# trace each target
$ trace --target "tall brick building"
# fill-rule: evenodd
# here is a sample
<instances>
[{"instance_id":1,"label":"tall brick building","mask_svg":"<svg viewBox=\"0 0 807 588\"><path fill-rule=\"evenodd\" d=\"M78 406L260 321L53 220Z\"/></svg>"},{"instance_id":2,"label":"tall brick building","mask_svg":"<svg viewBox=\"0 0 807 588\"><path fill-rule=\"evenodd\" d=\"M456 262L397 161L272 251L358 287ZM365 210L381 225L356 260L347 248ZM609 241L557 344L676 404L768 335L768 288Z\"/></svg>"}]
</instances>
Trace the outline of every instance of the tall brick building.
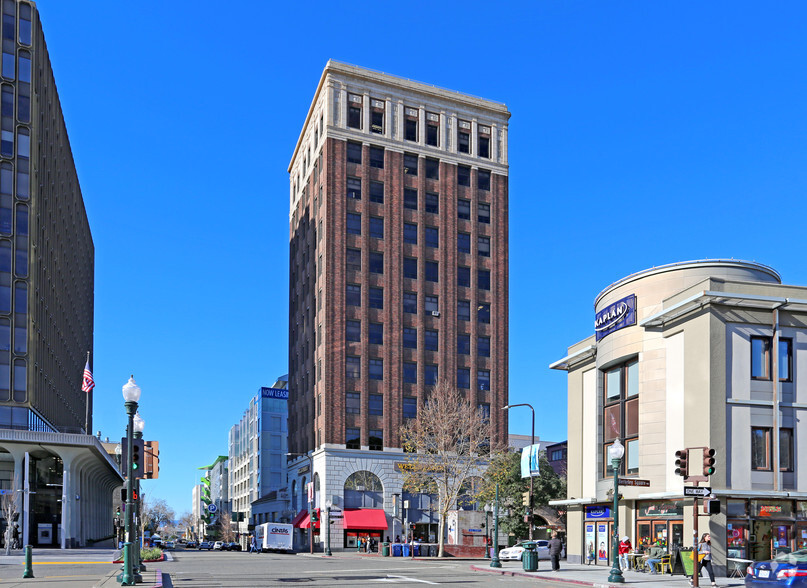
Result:
<instances>
[{"instance_id":1,"label":"tall brick building","mask_svg":"<svg viewBox=\"0 0 807 588\"><path fill-rule=\"evenodd\" d=\"M510 114L504 104L329 60L322 75L290 163L290 232L289 449L297 454L313 451L314 483L332 499L342 496L351 474L363 469L394 472L391 460L401 460L399 429L406 418L414 418L435 382L445 379L463 390L491 417L497 442L506 440L508 385L508 186L507 131ZM300 476L291 471L291 492L302 495L311 475L308 460L300 459ZM393 474L380 474L380 501L385 505L396 484ZM364 466L334 470L334 460L348 462L363 459Z\"/></svg>"}]
</instances>

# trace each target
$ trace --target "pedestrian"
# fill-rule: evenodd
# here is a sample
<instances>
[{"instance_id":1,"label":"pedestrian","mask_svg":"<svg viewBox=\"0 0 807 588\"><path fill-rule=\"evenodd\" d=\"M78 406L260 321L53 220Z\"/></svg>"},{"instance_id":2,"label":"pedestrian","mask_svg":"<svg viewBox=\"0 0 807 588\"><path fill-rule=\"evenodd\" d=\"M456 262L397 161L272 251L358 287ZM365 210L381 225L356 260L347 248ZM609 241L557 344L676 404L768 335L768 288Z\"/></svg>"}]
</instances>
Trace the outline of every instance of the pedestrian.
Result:
<instances>
[{"instance_id":1,"label":"pedestrian","mask_svg":"<svg viewBox=\"0 0 807 588\"><path fill-rule=\"evenodd\" d=\"M703 556L702 560L700 560L698 567L698 576L700 577L703 569L705 566L710 579L712 588L717 586L713 570L711 558L711 542L710 544L711 537L709 533L704 533L701 538L698 548L698 554Z\"/></svg>"},{"instance_id":2,"label":"pedestrian","mask_svg":"<svg viewBox=\"0 0 807 588\"><path fill-rule=\"evenodd\" d=\"M628 536L623 536L618 548L618 552L619 556L620 566L623 571L629 569L628 555L632 550L632 545Z\"/></svg>"},{"instance_id":3,"label":"pedestrian","mask_svg":"<svg viewBox=\"0 0 807 588\"><path fill-rule=\"evenodd\" d=\"M259 553L259 550L258 550L256 537L253 535L251 538L250 553Z\"/></svg>"},{"instance_id":4,"label":"pedestrian","mask_svg":"<svg viewBox=\"0 0 807 588\"><path fill-rule=\"evenodd\" d=\"M553 532L550 540L548 543L550 557L552 565L552 571L559 571L561 567L559 563L563 547L562 543L558 536L558 532Z\"/></svg>"},{"instance_id":5,"label":"pedestrian","mask_svg":"<svg viewBox=\"0 0 807 588\"><path fill-rule=\"evenodd\" d=\"M395 542L395 543L399 543L401 542L400 535L396 535Z\"/></svg>"}]
</instances>

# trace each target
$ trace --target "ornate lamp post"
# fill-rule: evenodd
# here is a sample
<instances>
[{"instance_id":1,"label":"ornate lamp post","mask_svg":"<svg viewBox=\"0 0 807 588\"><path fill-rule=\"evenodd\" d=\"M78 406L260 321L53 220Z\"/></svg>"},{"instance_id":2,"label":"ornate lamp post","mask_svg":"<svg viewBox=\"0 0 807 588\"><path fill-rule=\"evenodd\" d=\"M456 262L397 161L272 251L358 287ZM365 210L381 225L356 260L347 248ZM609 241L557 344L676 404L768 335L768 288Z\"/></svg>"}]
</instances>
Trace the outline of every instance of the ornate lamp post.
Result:
<instances>
[{"instance_id":1,"label":"ornate lamp post","mask_svg":"<svg viewBox=\"0 0 807 588\"><path fill-rule=\"evenodd\" d=\"M325 510L326 515L325 520L326 531L325 540L325 545L324 556L333 556L330 547L330 515L332 504L331 500L327 500L325 504L326 509Z\"/></svg>"},{"instance_id":2,"label":"ornate lamp post","mask_svg":"<svg viewBox=\"0 0 807 588\"><path fill-rule=\"evenodd\" d=\"M139 484L139 478L136 478L135 481L137 498L136 503L136 516L135 533L133 569L137 572L147 570L141 559L141 531L142 527L141 518L141 494ZM145 422L137 411L133 417L134 435L134 439L142 439Z\"/></svg>"},{"instance_id":3,"label":"ornate lamp post","mask_svg":"<svg viewBox=\"0 0 807 588\"><path fill-rule=\"evenodd\" d=\"M497 482L495 491L494 520L493 554L491 560L490 567L495 568L502 568L498 555L498 519L499 497L499 485Z\"/></svg>"},{"instance_id":4,"label":"ornate lamp post","mask_svg":"<svg viewBox=\"0 0 807 588\"><path fill-rule=\"evenodd\" d=\"M530 471L530 481L528 513L529 521L529 539L533 541L533 503L534 485L532 473ZM507 405L502 408L502 410L508 410L514 407L525 406L531 409L532 413L531 446L531 450L532 452L532 447L535 443L535 411L532 405L528 403L521 403L519 404Z\"/></svg>"},{"instance_id":5,"label":"ornate lamp post","mask_svg":"<svg viewBox=\"0 0 807 588\"><path fill-rule=\"evenodd\" d=\"M609 459L610 458L614 475L613 500L614 521L613 534L613 548L612 553L613 563L610 575L609 574L608 581L614 583L624 583L624 579L619 565L618 552L619 546L618 539L619 533L618 502L619 498L618 491L618 479L620 464L624 454L624 448L618 439L608 448Z\"/></svg>"},{"instance_id":6,"label":"ornate lamp post","mask_svg":"<svg viewBox=\"0 0 807 588\"><path fill-rule=\"evenodd\" d=\"M133 566L132 549L133 503L133 452L134 416L136 412L141 394L141 389L136 384L133 375L122 388L125 408L128 416L127 437L127 481L126 486L127 490L125 520L124 566L123 572L120 577L121 585L126 586L134 586L136 582Z\"/></svg>"}]
</instances>

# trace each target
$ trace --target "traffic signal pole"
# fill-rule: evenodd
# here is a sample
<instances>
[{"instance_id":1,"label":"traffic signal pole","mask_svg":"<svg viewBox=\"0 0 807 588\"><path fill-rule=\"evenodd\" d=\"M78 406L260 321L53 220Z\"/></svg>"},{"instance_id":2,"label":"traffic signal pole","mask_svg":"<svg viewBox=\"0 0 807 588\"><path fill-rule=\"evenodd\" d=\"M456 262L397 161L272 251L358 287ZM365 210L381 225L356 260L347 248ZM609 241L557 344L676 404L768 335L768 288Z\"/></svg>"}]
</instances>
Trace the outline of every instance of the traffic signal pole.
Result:
<instances>
[{"instance_id":1,"label":"traffic signal pole","mask_svg":"<svg viewBox=\"0 0 807 588\"><path fill-rule=\"evenodd\" d=\"M698 507L699 501L697 496L694 497L693 516L693 570L692 587L699 587L699 568L698 545ZM696 488L698 485L698 481L694 482Z\"/></svg>"}]
</instances>

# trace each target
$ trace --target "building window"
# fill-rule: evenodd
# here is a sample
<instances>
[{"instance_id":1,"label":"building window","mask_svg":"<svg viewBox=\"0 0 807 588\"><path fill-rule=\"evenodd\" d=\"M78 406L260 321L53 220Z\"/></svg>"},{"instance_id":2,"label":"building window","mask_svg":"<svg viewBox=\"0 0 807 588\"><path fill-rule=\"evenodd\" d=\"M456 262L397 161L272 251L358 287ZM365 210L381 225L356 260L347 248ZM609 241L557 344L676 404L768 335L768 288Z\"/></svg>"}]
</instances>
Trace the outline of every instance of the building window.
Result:
<instances>
[{"instance_id":1,"label":"building window","mask_svg":"<svg viewBox=\"0 0 807 588\"><path fill-rule=\"evenodd\" d=\"M427 192L425 196L425 212L437 214L439 211L439 195L435 193L429 193Z\"/></svg>"},{"instance_id":2,"label":"building window","mask_svg":"<svg viewBox=\"0 0 807 588\"><path fill-rule=\"evenodd\" d=\"M347 142L347 161L351 163L362 164L362 144L353 142Z\"/></svg>"},{"instance_id":3,"label":"building window","mask_svg":"<svg viewBox=\"0 0 807 588\"><path fill-rule=\"evenodd\" d=\"M751 375L752 379L763 380L770 380L772 369L772 337L751 337ZM792 381L792 340L787 338L779 338L779 345L778 361L779 381Z\"/></svg>"},{"instance_id":4,"label":"building window","mask_svg":"<svg viewBox=\"0 0 807 588\"><path fill-rule=\"evenodd\" d=\"M370 394L369 397L368 407L368 411L369 415L374 416L383 416L383 395L379 394Z\"/></svg>"},{"instance_id":5,"label":"building window","mask_svg":"<svg viewBox=\"0 0 807 588\"><path fill-rule=\"evenodd\" d=\"M345 410L346 414L361 414L361 396L359 392L346 392L346 397Z\"/></svg>"},{"instance_id":6,"label":"building window","mask_svg":"<svg viewBox=\"0 0 807 588\"><path fill-rule=\"evenodd\" d=\"M428 227L428 225L425 229L425 243L427 247L437 248L439 245L439 229L436 227Z\"/></svg>"},{"instance_id":7,"label":"building window","mask_svg":"<svg viewBox=\"0 0 807 588\"><path fill-rule=\"evenodd\" d=\"M439 282L439 267L438 262L434 261L425 261L425 267L424 276L426 281L435 282Z\"/></svg>"},{"instance_id":8,"label":"building window","mask_svg":"<svg viewBox=\"0 0 807 588\"><path fill-rule=\"evenodd\" d=\"M478 222L486 224L490 224L491 220L490 213L491 209L489 204L479 203L478 206Z\"/></svg>"},{"instance_id":9,"label":"building window","mask_svg":"<svg viewBox=\"0 0 807 588\"><path fill-rule=\"evenodd\" d=\"M369 269L370 273L383 274L384 272L384 258L383 253L377 252L370 252L369 257Z\"/></svg>"},{"instance_id":10,"label":"building window","mask_svg":"<svg viewBox=\"0 0 807 588\"><path fill-rule=\"evenodd\" d=\"M471 275L470 268L461 266L457 268L457 286L470 287L471 283Z\"/></svg>"},{"instance_id":11,"label":"building window","mask_svg":"<svg viewBox=\"0 0 807 588\"><path fill-rule=\"evenodd\" d=\"M438 351L438 330L432 330L426 329L424 336L424 346L425 350L430 351Z\"/></svg>"},{"instance_id":12,"label":"building window","mask_svg":"<svg viewBox=\"0 0 807 588\"><path fill-rule=\"evenodd\" d=\"M459 320L470 321L470 301L458 300L457 305L457 319Z\"/></svg>"},{"instance_id":13,"label":"building window","mask_svg":"<svg viewBox=\"0 0 807 588\"><path fill-rule=\"evenodd\" d=\"M457 354L468 355L472 352L471 351L470 335L466 334L457 334Z\"/></svg>"},{"instance_id":14,"label":"building window","mask_svg":"<svg viewBox=\"0 0 807 588\"><path fill-rule=\"evenodd\" d=\"M361 235L361 215L357 213L347 213L347 230L346 228L348 234Z\"/></svg>"},{"instance_id":15,"label":"building window","mask_svg":"<svg viewBox=\"0 0 807 588\"><path fill-rule=\"evenodd\" d=\"M361 250L357 249L349 248L346 251L346 269L349 271L361 271Z\"/></svg>"},{"instance_id":16,"label":"building window","mask_svg":"<svg viewBox=\"0 0 807 588\"><path fill-rule=\"evenodd\" d=\"M438 303L439 299L438 296L426 295L425 297L424 309L427 314L439 311L439 307Z\"/></svg>"},{"instance_id":17,"label":"building window","mask_svg":"<svg viewBox=\"0 0 807 588\"><path fill-rule=\"evenodd\" d=\"M383 323L370 323L368 331L368 343L375 345L383 345Z\"/></svg>"},{"instance_id":18,"label":"building window","mask_svg":"<svg viewBox=\"0 0 807 588\"><path fill-rule=\"evenodd\" d=\"M411 397L403 397L402 402L402 415L405 420L417 418L417 398Z\"/></svg>"},{"instance_id":19,"label":"building window","mask_svg":"<svg viewBox=\"0 0 807 588\"><path fill-rule=\"evenodd\" d=\"M346 340L356 342L361 341L361 322L358 320L346 320L345 335Z\"/></svg>"},{"instance_id":20,"label":"building window","mask_svg":"<svg viewBox=\"0 0 807 588\"><path fill-rule=\"evenodd\" d=\"M418 176L418 155L405 153L403 158L404 174L409 175Z\"/></svg>"},{"instance_id":21,"label":"building window","mask_svg":"<svg viewBox=\"0 0 807 588\"><path fill-rule=\"evenodd\" d=\"M479 336L477 343L477 353L479 357L491 357L491 349L490 347L491 341L490 337Z\"/></svg>"},{"instance_id":22,"label":"building window","mask_svg":"<svg viewBox=\"0 0 807 588\"><path fill-rule=\"evenodd\" d=\"M480 236L478 238L478 255L485 257L490 257L490 237Z\"/></svg>"},{"instance_id":23,"label":"building window","mask_svg":"<svg viewBox=\"0 0 807 588\"><path fill-rule=\"evenodd\" d=\"M638 361L634 359L621 365L616 366L603 373L604 402L603 417L603 477L614 474L606 450L617 438L625 446L626 452L621 464L621 473L638 474L638 409L639 405L638 374Z\"/></svg>"},{"instance_id":24,"label":"building window","mask_svg":"<svg viewBox=\"0 0 807 588\"><path fill-rule=\"evenodd\" d=\"M375 181L371 181L369 187L369 198L371 202L382 204L384 203L384 186L383 182Z\"/></svg>"},{"instance_id":25,"label":"building window","mask_svg":"<svg viewBox=\"0 0 807 588\"><path fill-rule=\"evenodd\" d=\"M461 389L470 389L470 368L457 368L457 387Z\"/></svg>"},{"instance_id":26,"label":"building window","mask_svg":"<svg viewBox=\"0 0 807 588\"><path fill-rule=\"evenodd\" d=\"M345 436L345 443L347 449L360 449L360 429L356 428L346 428Z\"/></svg>"},{"instance_id":27,"label":"building window","mask_svg":"<svg viewBox=\"0 0 807 588\"><path fill-rule=\"evenodd\" d=\"M380 217L371 217L369 221L369 231L370 237L378 239L384 239L384 219Z\"/></svg>"},{"instance_id":28,"label":"building window","mask_svg":"<svg viewBox=\"0 0 807 588\"><path fill-rule=\"evenodd\" d=\"M356 356L346 356L345 365L345 377L349 379L358 379L360 376L360 363L361 365L360 357Z\"/></svg>"},{"instance_id":29,"label":"building window","mask_svg":"<svg viewBox=\"0 0 807 588\"><path fill-rule=\"evenodd\" d=\"M346 284L346 292L345 296L347 305L356 306L361 306L361 289L360 285Z\"/></svg>"},{"instance_id":30,"label":"building window","mask_svg":"<svg viewBox=\"0 0 807 588\"><path fill-rule=\"evenodd\" d=\"M490 158L490 138L486 135L478 135L478 156L485 158Z\"/></svg>"},{"instance_id":31,"label":"building window","mask_svg":"<svg viewBox=\"0 0 807 588\"><path fill-rule=\"evenodd\" d=\"M752 470L761 471L771 471L773 462L772 427L752 427L751 462ZM793 472L793 428L779 428L779 463L780 471Z\"/></svg>"},{"instance_id":32,"label":"building window","mask_svg":"<svg viewBox=\"0 0 807 588\"><path fill-rule=\"evenodd\" d=\"M405 121L404 130L404 136L405 140L410 141L417 142L417 120L407 118Z\"/></svg>"},{"instance_id":33,"label":"building window","mask_svg":"<svg viewBox=\"0 0 807 588\"><path fill-rule=\"evenodd\" d=\"M478 170L477 175L477 181L478 189L485 191L490 191L491 181L490 171L482 170Z\"/></svg>"},{"instance_id":34,"label":"building window","mask_svg":"<svg viewBox=\"0 0 807 588\"><path fill-rule=\"evenodd\" d=\"M478 322L488 324L490 323L490 304L486 303L478 304L478 314L477 318Z\"/></svg>"},{"instance_id":35,"label":"building window","mask_svg":"<svg viewBox=\"0 0 807 588\"><path fill-rule=\"evenodd\" d=\"M417 364L413 362L404 362L403 367L403 379L404 383L413 384L417 384Z\"/></svg>"},{"instance_id":36,"label":"building window","mask_svg":"<svg viewBox=\"0 0 807 588\"><path fill-rule=\"evenodd\" d=\"M403 312L408 313L416 314L418 312L417 307L417 293L407 293L409 292L403 294Z\"/></svg>"},{"instance_id":37,"label":"building window","mask_svg":"<svg viewBox=\"0 0 807 588\"><path fill-rule=\"evenodd\" d=\"M490 418L490 403L478 403L478 409L481 417L484 422L489 422Z\"/></svg>"},{"instance_id":38,"label":"building window","mask_svg":"<svg viewBox=\"0 0 807 588\"><path fill-rule=\"evenodd\" d=\"M418 195L417 190L408 188L404 190L404 209L417 210L418 208Z\"/></svg>"},{"instance_id":39,"label":"building window","mask_svg":"<svg viewBox=\"0 0 807 588\"><path fill-rule=\"evenodd\" d=\"M369 150L369 155L370 167L381 169L385 168L384 167L384 149L379 147L375 147L371 146Z\"/></svg>"},{"instance_id":40,"label":"building window","mask_svg":"<svg viewBox=\"0 0 807 588\"><path fill-rule=\"evenodd\" d=\"M458 151L461 153L470 153L470 133L458 130L457 137Z\"/></svg>"},{"instance_id":41,"label":"building window","mask_svg":"<svg viewBox=\"0 0 807 588\"><path fill-rule=\"evenodd\" d=\"M383 359L369 359L369 379L374 380L383 380Z\"/></svg>"},{"instance_id":42,"label":"building window","mask_svg":"<svg viewBox=\"0 0 807 588\"><path fill-rule=\"evenodd\" d=\"M368 303L370 308L383 309L383 288L373 287L369 287L369 296Z\"/></svg>"},{"instance_id":43,"label":"building window","mask_svg":"<svg viewBox=\"0 0 807 588\"><path fill-rule=\"evenodd\" d=\"M369 450L382 451L383 449L383 431L379 429L370 429L369 432L368 442L369 444Z\"/></svg>"},{"instance_id":44,"label":"building window","mask_svg":"<svg viewBox=\"0 0 807 588\"><path fill-rule=\"evenodd\" d=\"M347 198L359 200L361 199L361 179L354 177L347 177L347 189L346 194Z\"/></svg>"},{"instance_id":45,"label":"building window","mask_svg":"<svg viewBox=\"0 0 807 588\"><path fill-rule=\"evenodd\" d=\"M457 167L457 184L460 186L471 186L471 168L467 166L459 165Z\"/></svg>"},{"instance_id":46,"label":"building window","mask_svg":"<svg viewBox=\"0 0 807 588\"><path fill-rule=\"evenodd\" d=\"M350 106L348 110L348 127L350 128L361 129L361 122L362 116L361 108L352 106Z\"/></svg>"},{"instance_id":47,"label":"building window","mask_svg":"<svg viewBox=\"0 0 807 588\"><path fill-rule=\"evenodd\" d=\"M417 330L414 328L403 328L403 338L402 343L404 348L415 349L417 348Z\"/></svg>"},{"instance_id":48,"label":"building window","mask_svg":"<svg viewBox=\"0 0 807 588\"><path fill-rule=\"evenodd\" d=\"M458 199L457 212L458 219L470 220L471 216L471 212L470 201L462 199Z\"/></svg>"},{"instance_id":49,"label":"building window","mask_svg":"<svg viewBox=\"0 0 807 588\"><path fill-rule=\"evenodd\" d=\"M417 225L412 223L404 223L403 238L404 236L404 243L410 244L417 245Z\"/></svg>"},{"instance_id":50,"label":"building window","mask_svg":"<svg viewBox=\"0 0 807 588\"><path fill-rule=\"evenodd\" d=\"M477 288L484 290L490 290L491 287L490 282L490 270L478 270L477 274L478 276L478 281Z\"/></svg>"},{"instance_id":51,"label":"building window","mask_svg":"<svg viewBox=\"0 0 807 588\"><path fill-rule=\"evenodd\" d=\"M380 111L375 111L375 110L371 112L371 132L379 134L383 134L384 130L384 113Z\"/></svg>"},{"instance_id":52,"label":"building window","mask_svg":"<svg viewBox=\"0 0 807 588\"><path fill-rule=\"evenodd\" d=\"M435 123L427 123L426 130L426 144L430 146L438 147L438 132L439 126Z\"/></svg>"},{"instance_id":53,"label":"building window","mask_svg":"<svg viewBox=\"0 0 807 588\"><path fill-rule=\"evenodd\" d=\"M404 278L417 279L417 258L404 258L403 269L403 274Z\"/></svg>"},{"instance_id":54,"label":"building window","mask_svg":"<svg viewBox=\"0 0 807 588\"><path fill-rule=\"evenodd\" d=\"M457 238L457 249L459 253L470 253L471 245L471 235L467 233L458 233Z\"/></svg>"},{"instance_id":55,"label":"building window","mask_svg":"<svg viewBox=\"0 0 807 588\"><path fill-rule=\"evenodd\" d=\"M428 386L432 386L436 385L438 377L438 366L433 364L428 364L424 366L424 385Z\"/></svg>"},{"instance_id":56,"label":"building window","mask_svg":"<svg viewBox=\"0 0 807 588\"><path fill-rule=\"evenodd\" d=\"M478 370L477 381L479 391L480 390L490 390L490 370Z\"/></svg>"},{"instance_id":57,"label":"building window","mask_svg":"<svg viewBox=\"0 0 807 588\"><path fill-rule=\"evenodd\" d=\"M439 160L431 158L425 158L425 175L427 179L439 180Z\"/></svg>"}]
</instances>

